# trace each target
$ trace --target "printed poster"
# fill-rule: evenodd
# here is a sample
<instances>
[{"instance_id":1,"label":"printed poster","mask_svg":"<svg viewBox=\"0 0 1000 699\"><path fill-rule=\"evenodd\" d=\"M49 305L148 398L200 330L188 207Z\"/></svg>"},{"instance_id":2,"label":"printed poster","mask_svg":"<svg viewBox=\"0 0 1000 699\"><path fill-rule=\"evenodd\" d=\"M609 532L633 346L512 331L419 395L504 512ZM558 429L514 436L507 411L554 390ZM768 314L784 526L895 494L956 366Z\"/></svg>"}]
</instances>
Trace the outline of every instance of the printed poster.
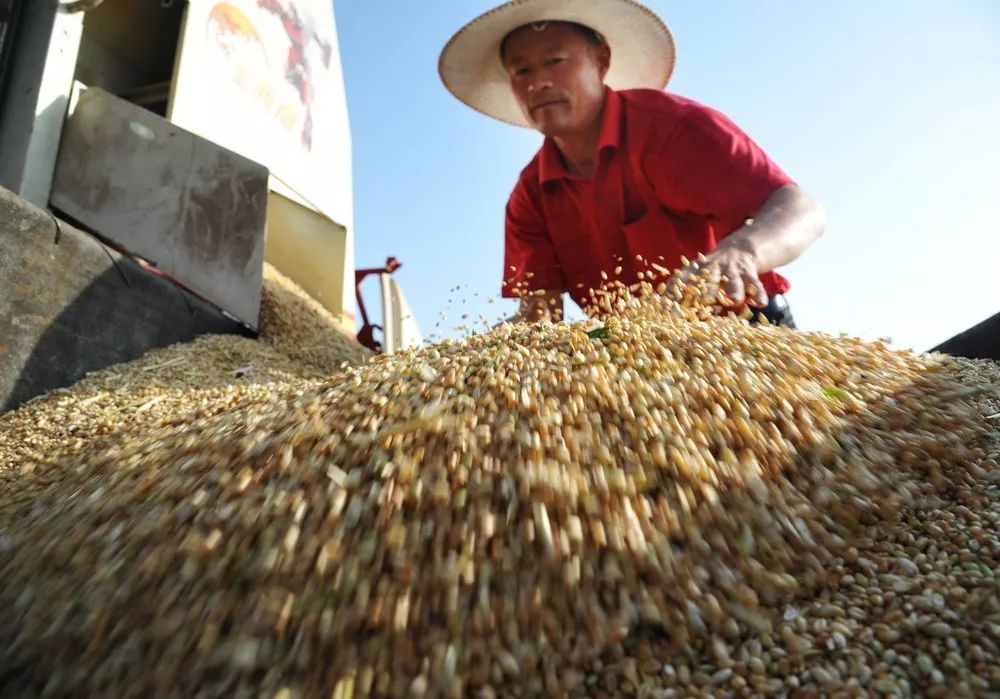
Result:
<instances>
[{"instance_id":1,"label":"printed poster","mask_svg":"<svg viewBox=\"0 0 1000 699\"><path fill-rule=\"evenodd\" d=\"M353 226L350 129L332 0L192 0L188 8L169 119L177 125L269 167L273 176L322 213L350 230Z\"/></svg>"}]
</instances>

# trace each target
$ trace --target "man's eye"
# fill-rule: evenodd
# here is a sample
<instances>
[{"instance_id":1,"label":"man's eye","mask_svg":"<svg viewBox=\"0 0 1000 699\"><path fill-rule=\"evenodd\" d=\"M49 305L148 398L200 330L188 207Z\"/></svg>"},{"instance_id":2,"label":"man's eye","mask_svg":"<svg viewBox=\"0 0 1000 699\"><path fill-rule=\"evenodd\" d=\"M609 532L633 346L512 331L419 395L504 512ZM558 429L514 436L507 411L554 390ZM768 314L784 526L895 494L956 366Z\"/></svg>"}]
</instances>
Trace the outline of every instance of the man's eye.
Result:
<instances>
[{"instance_id":1,"label":"man's eye","mask_svg":"<svg viewBox=\"0 0 1000 699\"><path fill-rule=\"evenodd\" d=\"M564 60L562 57L552 57L554 58L550 58L547 62L548 65L556 65L560 63Z\"/></svg>"},{"instance_id":2,"label":"man's eye","mask_svg":"<svg viewBox=\"0 0 1000 699\"><path fill-rule=\"evenodd\" d=\"M529 68L523 67L525 68L519 68L515 71L515 75L518 76L525 76L530 72Z\"/></svg>"}]
</instances>

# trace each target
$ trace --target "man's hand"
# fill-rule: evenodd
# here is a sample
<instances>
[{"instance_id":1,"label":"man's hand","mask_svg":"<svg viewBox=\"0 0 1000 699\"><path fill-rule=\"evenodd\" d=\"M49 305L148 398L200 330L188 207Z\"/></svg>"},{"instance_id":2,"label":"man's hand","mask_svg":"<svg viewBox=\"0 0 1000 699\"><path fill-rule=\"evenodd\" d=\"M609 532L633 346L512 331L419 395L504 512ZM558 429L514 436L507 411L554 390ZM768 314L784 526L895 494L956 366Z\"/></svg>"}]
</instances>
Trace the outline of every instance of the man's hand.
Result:
<instances>
[{"instance_id":1,"label":"man's hand","mask_svg":"<svg viewBox=\"0 0 1000 699\"><path fill-rule=\"evenodd\" d=\"M734 240L732 245L725 241L707 255L703 264L711 270L712 279L722 292L720 302L724 305L748 305L762 308L767 306L768 296L760 280L757 262L752 252L742 248L738 240Z\"/></svg>"},{"instance_id":2,"label":"man's hand","mask_svg":"<svg viewBox=\"0 0 1000 699\"><path fill-rule=\"evenodd\" d=\"M672 296L680 298L679 290L688 282L698 277L706 278L705 301L713 304L766 306L769 300L759 280L759 274L769 272L796 259L821 236L825 228L825 217L820 206L795 185L786 185L776 190L751 220L722 240L716 248L674 275L667 287L674 289Z\"/></svg>"},{"instance_id":3,"label":"man's hand","mask_svg":"<svg viewBox=\"0 0 1000 699\"><path fill-rule=\"evenodd\" d=\"M564 312L563 295L562 290L538 290L522 298L518 312L506 321L511 323L549 321L558 322L562 320Z\"/></svg>"},{"instance_id":4,"label":"man's hand","mask_svg":"<svg viewBox=\"0 0 1000 699\"><path fill-rule=\"evenodd\" d=\"M768 296L759 279L756 259L750 251L740 249L738 245L724 243L714 250L678 270L668 282L669 294L676 299L684 297L684 287L690 284L695 285L703 302L710 305L725 307L747 305L765 307L768 302Z\"/></svg>"}]
</instances>

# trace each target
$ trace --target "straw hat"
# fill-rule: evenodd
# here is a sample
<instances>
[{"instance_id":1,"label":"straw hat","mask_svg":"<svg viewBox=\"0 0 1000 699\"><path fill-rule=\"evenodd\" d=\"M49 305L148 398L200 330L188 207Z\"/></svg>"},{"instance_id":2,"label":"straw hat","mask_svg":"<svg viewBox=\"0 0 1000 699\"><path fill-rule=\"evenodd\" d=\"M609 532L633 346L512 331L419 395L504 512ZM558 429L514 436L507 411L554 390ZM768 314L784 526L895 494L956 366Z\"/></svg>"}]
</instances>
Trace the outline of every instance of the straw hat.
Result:
<instances>
[{"instance_id":1,"label":"straw hat","mask_svg":"<svg viewBox=\"0 0 1000 699\"><path fill-rule=\"evenodd\" d=\"M543 21L568 21L586 26L600 33L612 48L612 60L605 84L614 89L645 88L661 89L665 87L673 71L675 60L675 45L669 28L653 11L633 0L512 0L476 18L455 34L444 48L439 59L439 73L447 89L460 100L476 110L507 123L530 127L514 97L507 72L501 63L500 44L509 33L522 26Z\"/></svg>"}]
</instances>

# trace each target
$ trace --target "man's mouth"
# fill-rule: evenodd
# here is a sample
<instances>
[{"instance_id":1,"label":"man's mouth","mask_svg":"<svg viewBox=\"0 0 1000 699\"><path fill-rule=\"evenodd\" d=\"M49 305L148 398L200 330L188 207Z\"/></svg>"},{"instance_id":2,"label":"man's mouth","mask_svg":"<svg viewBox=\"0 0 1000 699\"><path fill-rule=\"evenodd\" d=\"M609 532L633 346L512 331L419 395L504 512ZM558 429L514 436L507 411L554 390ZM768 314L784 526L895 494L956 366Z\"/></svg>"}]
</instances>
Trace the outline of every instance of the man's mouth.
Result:
<instances>
[{"instance_id":1,"label":"man's mouth","mask_svg":"<svg viewBox=\"0 0 1000 699\"><path fill-rule=\"evenodd\" d=\"M531 111L534 112L551 106L563 104L565 100L554 99L550 100L542 101L536 104L531 106Z\"/></svg>"}]
</instances>

